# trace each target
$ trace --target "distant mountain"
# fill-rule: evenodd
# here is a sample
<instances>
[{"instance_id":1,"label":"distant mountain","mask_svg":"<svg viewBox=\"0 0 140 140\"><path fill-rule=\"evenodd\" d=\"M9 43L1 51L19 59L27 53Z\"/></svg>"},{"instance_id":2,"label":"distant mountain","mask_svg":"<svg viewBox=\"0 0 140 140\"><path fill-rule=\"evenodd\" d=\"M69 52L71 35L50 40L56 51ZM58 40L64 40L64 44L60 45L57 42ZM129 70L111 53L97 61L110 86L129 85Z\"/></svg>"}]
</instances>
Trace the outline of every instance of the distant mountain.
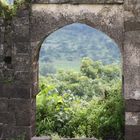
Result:
<instances>
[{"instance_id":1,"label":"distant mountain","mask_svg":"<svg viewBox=\"0 0 140 140\"><path fill-rule=\"evenodd\" d=\"M89 57L96 61L97 60L101 61L105 64L115 63L119 63L120 61L120 52L118 47L116 43L110 38L106 35L100 31L88 26L84 24L75 23L70 25L69 25L62 28L53 33L48 37L45 39L40 52L40 62L41 68L42 66L47 64L52 65L57 69L72 69L69 67L73 67L75 69L79 69L74 67L81 67L80 66L80 62L83 57Z\"/></svg>"}]
</instances>

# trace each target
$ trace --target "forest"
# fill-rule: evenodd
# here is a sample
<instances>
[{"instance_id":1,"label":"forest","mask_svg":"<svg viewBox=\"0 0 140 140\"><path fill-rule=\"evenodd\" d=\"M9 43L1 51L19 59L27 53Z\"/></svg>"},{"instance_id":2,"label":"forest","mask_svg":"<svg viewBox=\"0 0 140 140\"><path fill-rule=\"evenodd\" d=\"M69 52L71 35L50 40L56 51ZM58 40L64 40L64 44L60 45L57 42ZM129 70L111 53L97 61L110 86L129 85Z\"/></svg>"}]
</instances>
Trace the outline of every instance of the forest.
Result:
<instances>
[{"instance_id":1,"label":"forest","mask_svg":"<svg viewBox=\"0 0 140 140\"><path fill-rule=\"evenodd\" d=\"M121 61L120 54L119 50L113 40L101 32L82 24L72 24L61 29L55 32L46 39L42 45L40 53L40 61L39 59L40 66L40 70L39 85L40 91L37 97L36 126L37 127L36 132L37 136L45 135L69 138L83 138L87 137L89 138L94 137L100 140L114 139L117 140L123 140L124 132L124 105L122 92L121 65Z\"/></svg>"},{"instance_id":2,"label":"forest","mask_svg":"<svg viewBox=\"0 0 140 140\"><path fill-rule=\"evenodd\" d=\"M80 64L83 57L88 57L96 61L100 61L104 63L105 64L117 63L119 64L121 60L120 51L118 48L117 44L109 37L100 31L90 27L84 24L76 23L69 25L62 28L52 34L45 39L42 45L40 53L40 62L39 60L40 68L40 74L46 76L47 73L55 73L58 69L65 70L72 70L79 71L80 69Z\"/></svg>"},{"instance_id":3,"label":"forest","mask_svg":"<svg viewBox=\"0 0 140 140\"><path fill-rule=\"evenodd\" d=\"M68 71L60 71L54 75L47 76L47 78L41 78L40 85L41 92L39 94L37 98L37 135L50 135L56 133L62 137L91 137L95 136L96 138L105 139L110 136L114 137L118 140L122 140L123 138L124 117L123 116L124 109L121 88L121 78L120 67L117 65L104 65L100 62L92 60L88 58L84 58L81 65L80 72Z\"/></svg>"}]
</instances>

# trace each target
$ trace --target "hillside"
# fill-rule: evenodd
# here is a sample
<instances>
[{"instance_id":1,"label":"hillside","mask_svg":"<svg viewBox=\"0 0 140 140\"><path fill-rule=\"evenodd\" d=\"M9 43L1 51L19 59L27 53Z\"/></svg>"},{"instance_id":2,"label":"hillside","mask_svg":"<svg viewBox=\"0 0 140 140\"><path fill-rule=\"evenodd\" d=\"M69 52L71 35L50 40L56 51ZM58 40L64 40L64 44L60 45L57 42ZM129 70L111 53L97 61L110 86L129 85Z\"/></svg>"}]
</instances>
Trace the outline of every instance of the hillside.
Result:
<instances>
[{"instance_id":1,"label":"hillside","mask_svg":"<svg viewBox=\"0 0 140 140\"><path fill-rule=\"evenodd\" d=\"M103 33L99 31L84 24L75 23L64 27L51 34L50 36L45 39L40 52L40 71L44 71L40 73L46 73L45 71L46 71L54 73L56 70L61 69L66 69L64 70L70 69L79 70L80 65L82 57L89 57L96 61L98 60L103 62L104 64L119 63L120 61L120 52L117 46L113 40Z\"/></svg>"}]
</instances>

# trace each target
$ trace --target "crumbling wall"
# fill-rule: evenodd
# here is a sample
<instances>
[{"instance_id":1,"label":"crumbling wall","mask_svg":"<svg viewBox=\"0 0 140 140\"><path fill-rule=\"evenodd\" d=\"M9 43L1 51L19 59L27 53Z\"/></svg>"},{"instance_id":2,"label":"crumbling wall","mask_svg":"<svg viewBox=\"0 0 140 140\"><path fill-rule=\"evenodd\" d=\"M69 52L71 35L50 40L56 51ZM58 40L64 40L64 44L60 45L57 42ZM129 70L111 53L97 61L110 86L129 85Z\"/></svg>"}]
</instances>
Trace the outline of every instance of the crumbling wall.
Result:
<instances>
[{"instance_id":1,"label":"crumbling wall","mask_svg":"<svg viewBox=\"0 0 140 140\"><path fill-rule=\"evenodd\" d=\"M24 5L17 11L17 15L9 19L0 19L0 140L13 140L17 139L24 140L30 140L31 137L35 135L34 133L34 129L33 125L35 121L35 110L34 104L35 106L35 100L32 96L32 74L30 70L31 59L30 48L30 36L29 19L29 15L30 9L28 6Z\"/></svg>"},{"instance_id":2,"label":"crumbling wall","mask_svg":"<svg viewBox=\"0 0 140 140\"><path fill-rule=\"evenodd\" d=\"M40 45L45 37L56 30L66 25L76 22L83 23L100 30L104 32L116 41L120 48L123 59L123 91L125 102L125 140L139 140L140 136L140 1L138 0L66 0L34 0L32 5L24 5L17 11L17 15L12 18L12 20L5 20L0 17L0 140L7 140L19 138L20 139L30 140L35 134L35 97L38 92L38 57Z\"/></svg>"},{"instance_id":3,"label":"crumbling wall","mask_svg":"<svg viewBox=\"0 0 140 140\"><path fill-rule=\"evenodd\" d=\"M125 125L126 123L125 132L125 138L128 140L136 140L140 139L140 1L138 0L125 0L124 7L124 22L125 28L124 51L124 63L125 67L124 72L124 79L125 107L125 112L126 118Z\"/></svg>"}]
</instances>

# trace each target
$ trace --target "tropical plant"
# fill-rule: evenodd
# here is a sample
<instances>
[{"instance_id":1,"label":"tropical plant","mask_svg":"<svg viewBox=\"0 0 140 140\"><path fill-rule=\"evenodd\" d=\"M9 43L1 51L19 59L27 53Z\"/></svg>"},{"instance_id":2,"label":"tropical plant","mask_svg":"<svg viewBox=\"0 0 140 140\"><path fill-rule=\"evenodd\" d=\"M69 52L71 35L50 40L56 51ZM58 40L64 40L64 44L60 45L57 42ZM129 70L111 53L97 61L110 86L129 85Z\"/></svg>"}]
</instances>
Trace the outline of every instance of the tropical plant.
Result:
<instances>
[{"instance_id":1,"label":"tropical plant","mask_svg":"<svg viewBox=\"0 0 140 140\"><path fill-rule=\"evenodd\" d=\"M114 64L110 65L104 65L100 62L95 62L88 58L84 58L82 62L81 68L81 72L73 72L71 71L67 72L63 71L59 71L56 75L50 75L45 78L41 78L40 90L41 90L37 97L37 135L51 135L56 133L60 136L65 137L91 137L95 136L97 138L101 139L105 139L108 137L113 137L119 140L123 140L124 115L124 111L123 98L121 92L121 79L120 75L121 75L119 66Z\"/></svg>"}]
</instances>

